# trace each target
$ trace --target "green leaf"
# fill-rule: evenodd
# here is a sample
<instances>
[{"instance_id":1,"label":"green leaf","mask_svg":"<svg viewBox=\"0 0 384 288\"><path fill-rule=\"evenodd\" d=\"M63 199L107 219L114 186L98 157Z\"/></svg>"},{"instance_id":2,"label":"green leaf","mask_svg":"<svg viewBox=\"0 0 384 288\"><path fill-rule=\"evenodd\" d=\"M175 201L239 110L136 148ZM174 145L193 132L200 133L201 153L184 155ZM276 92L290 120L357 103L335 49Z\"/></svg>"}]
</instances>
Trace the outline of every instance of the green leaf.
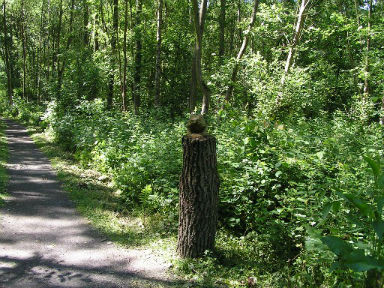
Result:
<instances>
[{"instance_id":1,"label":"green leaf","mask_svg":"<svg viewBox=\"0 0 384 288\"><path fill-rule=\"evenodd\" d=\"M381 220L377 220L372 223L374 229L379 239L381 240L383 239L384 229L384 222Z\"/></svg>"},{"instance_id":2,"label":"green leaf","mask_svg":"<svg viewBox=\"0 0 384 288\"><path fill-rule=\"evenodd\" d=\"M322 214L322 219L326 219L331 210L333 206L334 202L329 202L331 203L327 203L323 209Z\"/></svg>"},{"instance_id":3,"label":"green leaf","mask_svg":"<svg viewBox=\"0 0 384 288\"><path fill-rule=\"evenodd\" d=\"M365 161L366 161L372 170L375 177L376 179L381 173L380 162L378 161L376 161L371 158L367 156L364 156Z\"/></svg>"},{"instance_id":4,"label":"green leaf","mask_svg":"<svg viewBox=\"0 0 384 288\"><path fill-rule=\"evenodd\" d=\"M328 216L330 212L333 207L333 204L336 202L329 202L331 203L327 203L324 207L322 211L321 221L317 224L320 225L324 224L324 223L328 217Z\"/></svg>"},{"instance_id":5,"label":"green leaf","mask_svg":"<svg viewBox=\"0 0 384 288\"><path fill-rule=\"evenodd\" d=\"M367 256L365 255L363 250L359 249L355 250L349 254L344 256L342 259L342 263L349 268L356 272L361 272L368 271L373 269L377 269L382 270L384 267L383 263L380 262L373 257L371 256Z\"/></svg>"},{"instance_id":6,"label":"green leaf","mask_svg":"<svg viewBox=\"0 0 384 288\"><path fill-rule=\"evenodd\" d=\"M307 231L307 235L305 238L305 249L308 251L329 251L329 250L325 244L321 241L322 235L322 231L318 229L312 227L306 224L305 229Z\"/></svg>"},{"instance_id":7,"label":"green leaf","mask_svg":"<svg viewBox=\"0 0 384 288\"><path fill-rule=\"evenodd\" d=\"M379 197L377 200L377 208L380 215L382 214L382 212L384 205L384 197Z\"/></svg>"},{"instance_id":8,"label":"green leaf","mask_svg":"<svg viewBox=\"0 0 384 288\"><path fill-rule=\"evenodd\" d=\"M384 176L382 173L377 179L377 183L376 183L378 188L383 189L384 187Z\"/></svg>"},{"instance_id":9,"label":"green leaf","mask_svg":"<svg viewBox=\"0 0 384 288\"><path fill-rule=\"evenodd\" d=\"M319 151L321 152L317 152L316 155L320 161L321 160L322 160L324 156L325 151L324 153L324 151Z\"/></svg>"},{"instance_id":10,"label":"green leaf","mask_svg":"<svg viewBox=\"0 0 384 288\"><path fill-rule=\"evenodd\" d=\"M341 239L337 237L333 236L326 236L321 239L322 242L327 245L330 250L338 256L340 256L348 254L353 251L353 249L348 243Z\"/></svg>"},{"instance_id":11,"label":"green leaf","mask_svg":"<svg viewBox=\"0 0 384 288\"><path fill-rule=\"evenodd\" d=\"M277 171L275 174L275 178L276 176L277 178L283 173L281 171Z\"/></svg>"},{"instance_id":12,"label":"green leaf","mask_svg":"<svg viewBox=\"0 0 384 288\"><path fill-rule=\"evenodd\" d=\"M373 210L371 206L356 196L352 194L344 194L344 197L350 202L357 208L360 210L361 214L365 216L369 216L373 214Z\"/></svg>"}]
</instances>

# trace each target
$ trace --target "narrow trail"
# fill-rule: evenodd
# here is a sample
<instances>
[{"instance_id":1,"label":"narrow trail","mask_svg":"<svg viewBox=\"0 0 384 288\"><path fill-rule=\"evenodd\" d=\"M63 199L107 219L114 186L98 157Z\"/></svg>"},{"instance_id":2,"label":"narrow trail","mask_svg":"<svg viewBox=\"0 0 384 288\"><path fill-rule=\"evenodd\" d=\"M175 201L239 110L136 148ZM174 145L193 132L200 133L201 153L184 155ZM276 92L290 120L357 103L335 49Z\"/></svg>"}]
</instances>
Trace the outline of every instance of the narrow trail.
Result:
<instances>
[{"instance_id":1,"label":"narrow trail","mask_svg":"<svg viewBox=\"0 0 384 288\"><path fill-rule=\"evenodd\" d=\"M180 283L174 283L166 275L167 264L157 259L150 251L120 248L107 241L78 214L68 196L62 189L49 161L35 145L24 127L7 120L6 136L8 140L10 157L7 167L8 174L10 179L8 189L10 196L4 207L0 209L0 287L27 288L42 287L47 288L64 287L181 287Z\"/></svg>"}]
</instances>

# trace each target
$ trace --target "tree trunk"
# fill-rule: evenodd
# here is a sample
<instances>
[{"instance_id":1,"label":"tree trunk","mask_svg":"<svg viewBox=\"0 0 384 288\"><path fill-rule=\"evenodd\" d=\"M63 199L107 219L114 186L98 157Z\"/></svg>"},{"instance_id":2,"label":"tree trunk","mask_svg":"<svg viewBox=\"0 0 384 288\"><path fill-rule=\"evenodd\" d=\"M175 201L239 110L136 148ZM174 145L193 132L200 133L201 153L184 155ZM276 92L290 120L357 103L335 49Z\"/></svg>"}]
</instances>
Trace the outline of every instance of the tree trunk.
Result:
<instances>
[{"instance_id":1,"label":"tree trunk","mask_svg":"<svg viewBox=\"0 0 384 288\"><path fill-rule=\"evenodd\" d=\"M95 14L94 23L94 37L93 41L94 45L94 52L98 51L99 49L99 36L98 32L99 28L99 14L97 13Z\"/></svg>"},{"instance_id":2,"label":"tree trunk","mask_svg":"<svg viewBox=\"0 0 384 288\"><path fill-rule=\"evenodd\" d=\"M191 48L192 53L190 54L192 55L191 70L190 89L189 96L189 107L190 113L195 113L196 105L197 105L198 87L196 76L196 61L195 48L193 45ZM190 25L191 23L191 32L193 35L194 31L194 27L193 23L194 15L193 11L188 5L189 23Z\"/></svg>"},{"instance_id":3,"label":"tree trunk","mask_svg":"<svg viewBox=\"0 0 384 288\"><path fill-rule=\"evenodd\" d=\"M84 8L83 15L83 41L84 47L87 47L89 44L89 31L88 27L89 21L89 7L87 1L88 0L83 0L83 10Z\"/></svg>"},{"instance_id":4,"label":"tree trunk","mask_svg":"<svg viewBox=\"0 0 384 288\"><path fill-rule=\"evenodd\" d=\"M217 171L216 152L216 139L212 136L197 134L190 134L182 138L183 150L183 171L180 179L179 218L179 226L177 250L180 256L184 258L188 257L193 258L202 256L206 250L212 250L214 247L215 237L218 215L217 207L218 203L219 179Z\"/></svg>"},{"instance_id":5,"label":"tree trunk","mask_svg":"<svg viewBox=\"0 0 384 288\"><path fill-rule=\"evenodd\" d=\"M130 21L129 20L130 25L129 29L132 31L134 31L134 25L135 27L133 12L133 0L129 0L130 6L130 11L129 15ZM135 85L134 81L130 81L131 98L132 100L133 105L135 105L134 102L134 97ZM133 41L131 41L130 46L130 51L131 59L134 59L135 57L135 53L134 48Z\"/></svg>"},{"instance_id":6,"label":"tree trunk","mask_svg":"<svg viewBox=\"0 0 384 288\"><path fill-rule=\"evenodd\" d=\"M142 5L142 1L140 0L136 0L136 22L135 20L136 32L135 34L136 42L135 65L134 82L133 100L134 104L134 112L136 116L139 112L140 102L140 92L141 70L142 49L141 34L141 21Z\"/></svg>"},{"instance_id":7,"label":"tree trunk","mask_svg":"<svg viewBox=\"0 0 384 288\"><path fill-rule=\"evenodd\" d=\"M53 41L52 41L54 45L53 48L54 53L53 57L52 68L52 72L53 74L56 68L57 71L57 75L59 79L59 70L58 66L59 59L58 61L58 56L60 53L61 33L62 26L63 8L63 0L60 0L59 7L59 21L57 29L57 36L56 43ZM59 96L60 98L60 93Z\"/></svg>"},{"instance_id":8,"label":"tree trunk","mask_svg":"<svg viewBox=\"0 0 384 288\"><path fill-rule=\"evenodd\" d=\"M161 100L161 93L160 89L161 79L161 52L162 36L163 8L163 0L158 0L157 21L157 43L156 60L156 64L155 85L155 105L159 107Z\"/></svg>"},{"instance_id":9,"label":"tree trunk","mask_svg":"<svg viewBox=\"0 0 384 288\"><path fill-rule=\"evenodd\" d=\"M366 43L366 53L365 58L364 77L364 89L363 94L364 92L364 97L366 100L369 96L369 73L370 69L369 56L371 41L371 28L372 22L371 24L372 12L373 0L369 0L368 20L368 29L367 34L368 32Z\"/></svg>"},{"instance_id":10,"label":"tree trunk","mask_svg":"<svg viewBox=\"0 0 384 288\"><path fill-rule=\"evenodd\" d=\"M124 62L123 69L122 98L122 109L123 111L127 111L127 61L127 40L128 20L128 0L125 0L124 23L124 31L123 50L123 54Z\"/></svg>"},{"instance_id":11,"label":"tree trunk","mask_svg":"<svg viewBox=\"0 0 384 288\"><path fill-rule=\"evenodd\" d=\"M190 112L193 113L196 107L197 101L197 96L198 90L197 85L198 87L196 75L196 56L194 50L193 52L191 70L191 74L190 93L189 104Z\"/></svg>"},{"instance_id":12,"label":"tree trunk","mask_svg":"<svg viewBox=\"0 0 384 288\"><path fill-rule=\"evenodd\" d=\"M116 47L117 39L116 39L118 27L118 0L113 0L113 30L111 38L111 47L112 53L110 62L111 68L110 66L109 81L108 87L107 102L107 108L108 110L112 109L114 94L114 84L115 77L114 72L116 60Z\"/></svg>"},{"instance_id":13,"label":"tree trunk","mask_svg":"<svg viewBox=\"0 0 384 288\"><path fill-rule=\"evenodd\" d=\"M69 23L69 30L68 37L66 45L66 51L68 51L71 45L72 41L72 34L74 17L75 1L76 0L71 0L70 20ZM60 68L60 62L58 62L58 92L60 96L62 87L63 79L66 63L66 59L64 56L62 63Z\"/></svg>"},{"instance_id":14,"label":"tree trunk","mask_svg":"<svg viewBox=\"0 0 384 288\"><path fill-rule=\"evenodd\" d=\"M23 99L25 99L28 103L28 97L26 94L26 49L26 45L25 18L25 5L24 0L22 0L21 3L21 32L22 40L23 60L23 69L22 88L22 93Z\"/></svg>"},{"instance_id":15,"label":"tree trunk","mask_svg":"<svg viewBox=\"0 0 384 288\"><path fill-rule=\"evenodd\" d=\"M203 0L200 4L200 10L197 0L192 0L193 8L194 21L195 33L195 51L194 56L195 54L196 75L197 83L201 89L202 93L203 93L202 106L201 114L203 115L207 113L209 109L210 99L210 92L203 80L202 75L201 59L202 57L202 42L204 29L205 17L206 16L208 0Z\"/></svg>"},{"instance_id":16,"label":"tree trunk","mask_svg":"<svg viewBox=\"0 0 384 288\"><path fill-rule=\"evenodd\" d=\"M49 66L50 60L51 50L52 48L52 56L54 52L52 47L55 46L51 43L53 43L53 35L51 35L50 30L53 32L53 29L50 29L49 24L51 20L51 0L47 0L47 22L45 32L46 32L47 40L47 45L45 61L46 60L45 66L46 68L46 78L48 82L50 78L50 64Z\"/></svg>"},{"instance_id":17,"label":"tree trunk","mask_svg":"<svg viewBox=\"0 0 384 288\"><path fill-rule=\"evenodd\" d=\"M220 65L222 65L225 51L225 34L226 6L226 0L220 0L220 8L219 27L219 32L220 30L219 39L219 54L218 52L219 57Z\"/></svg>"},{"instance_id":18,"label":"tree trunk","mask_svg":"<svg viewBox=\"0 0 384 288\"><path fill-rule=\"evenodd\" d=\"M254 25L256 17L256 15L259 3L259 0L255 0L254 3L251 19L247 30L245 33L242 45L236 58L236 62L232 72L230 83L228 88L226 92L225 98L226 102L229 102L232 96L233 91L236 80L239 67L239 62L240 60L243 56L245 52L249 42L250 31Z\"/></svg>"},{"instance_id":19,"label":"tree trunk","mask_svg":"<svg viewBox=\"0 0 384 288\"><path fill-rule=\"evenodd\" d=\"M291 65L292 67L294 52L296 47L299 42L305 19L306 18L304 12L305 12L307 7L311 0L302 0L299 9L299 11L296 22L294 36L290 46L285 66L284 73L281 79L281 81L282 87L285 83L286 77L288 75Z\"/></svg>"},{"instance_id":20,"label":"tree trunk","mask_svg":"<svg viewBox=\"0 0 384 288\"><path fill-rule=\"evenodd\" d=\"M40 25L39 30L40 28L39 35L39 44L37 54L37 98L38 102L42 102L41 87L41 67L44 62L45 54L45 48L43 49L43 44L44 28L45 16L44 9L46 5L45 0L43 0L41 4ZM41 50L44 50L43 54Z\"/></svg>"},{"instance_id":21,"label":"tree trunk","mask_svg":"<svg viewBox=\"0 0 384 288\"><path fill-rule=\"evenodd\" d=\"M4 47L5 61L7 80L7 91L8 101L9 105L13 105L13 92L12 73L10 57L10 50L8 44L8 34L7 30L6 11L6 1L4 0L3 3L3 23L4 43Z\"/></svg>"},{"instance_id":22,"label":"tree trunk","mask_svg":"<svg viewBox=\"0 0 384 288\"><path fill-rule=\"evenodd\" d=\"M242 40L242 29L240 24L241 24L242 15L241 12L241 5L243 1L242 0L238 0L237 5L237 23L239 26L237 31L239 42L241 38Z\"/></svg>"}]
</instances>

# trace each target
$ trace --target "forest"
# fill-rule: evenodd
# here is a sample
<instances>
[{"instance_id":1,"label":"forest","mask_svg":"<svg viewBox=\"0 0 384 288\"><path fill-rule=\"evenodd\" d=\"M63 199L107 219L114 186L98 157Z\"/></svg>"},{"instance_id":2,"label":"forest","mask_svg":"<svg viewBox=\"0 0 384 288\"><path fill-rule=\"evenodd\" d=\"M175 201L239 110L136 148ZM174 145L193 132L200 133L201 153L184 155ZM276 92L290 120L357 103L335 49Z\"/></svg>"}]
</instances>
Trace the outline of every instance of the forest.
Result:
<instances>
[{"instance_id":1,"label":"forest","mask_svg":"<svg viewBox=\"0 0 384 288\"><path fill-rule=\"evenodd\" d=\"M174 260L173 272L204 287L349 287L384 287L384 175L382 161L384 155L383 136L384 114L384 0L59 0L1 0L0 37L0 116L17 120L35 130L37 142L49 148L48 155L61 165L78 165L82 171L96 171L106 183L105 193L94 195L88 185L67 185L80 209L100 229L123 243L130 228L111 225L126 215L136 215L145 233L136 236L135 245L146 245L160 241L175 250L178 224L179 182L182 166L182 136L186 134L186 124L191 114L203 114L208 126L208 133L217 138L217 160L220 183L216 248L200 258ZM75 181L64 173L62 179L68 182Z\"/></svg>"}]
</instances>

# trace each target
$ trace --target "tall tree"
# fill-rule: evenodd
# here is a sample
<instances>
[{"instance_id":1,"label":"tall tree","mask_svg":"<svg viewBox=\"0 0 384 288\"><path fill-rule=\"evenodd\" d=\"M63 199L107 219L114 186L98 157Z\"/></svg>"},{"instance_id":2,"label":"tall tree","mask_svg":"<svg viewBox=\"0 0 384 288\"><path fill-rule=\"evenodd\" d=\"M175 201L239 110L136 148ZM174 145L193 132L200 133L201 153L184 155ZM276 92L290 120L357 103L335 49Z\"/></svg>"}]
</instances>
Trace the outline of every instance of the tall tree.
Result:
<instances>
[{"instance_id":1,"label":"tall tree","mask_svg":"<svg viewBox=\"0 0 384 288\"><path fill-rule=\"evenodd\" d=\"M4 43L4 52L5 64L7 79L7 87L8 101L11 106L13 103L13 91L12 74L12 70L11 65L9 43L7 22L6 9L6 0L3 0L3 23Z\"/></svg>"},{"instance_id":2,"label":"tall tree","mask_svg":"<svg viewBox=\"0 0 384 288\"><path fill-rule=\"evenodd\" d=\"M61 52L60 50L61 36L63 13L63 0L60 0L59 5L59 16L58 23L56 31L56 44L54 40L53 43L54 47L53 45L54 52L52 66L52 72L56 71L54 70L56 69L57 70L57 74L59 74L58 63L58 54L59 56ZM56 78L59 79L59 77ZM56 50L55 48L56 46Z\"/></svg>"},{"instance_id":3,"label":"tall tree","mask_svg":"<svg viewBox=\"0 0 384 288\"><path fill-rule=\"evenodd\" d=\"M73 31L74 12L75 6L75 0L71 0L70 14L69 27L67 42L65 47L65 51L68 51L71 45L73 37L72 35ZM67 62L67 58L63 56L62 62L60 67L60 62L58 62L58 90L59 96L61 93L62 85L64 72Z\"/></svg>"},{"instance_id":4,"label":"tall tree","mask_svg":"<svg viewBox=\"0 0 384 288\"><path fill-rule=\"evenodd\" d=\"M194 20L195 36L195 49L194 51L196 75L197 82L203 94L201 114L203 115L207 113L209 109L210 99L210 92L208 87L203 80L202 73L201 61L202 57L202 44L204 29L205 19L206 17L208 0L203 0L199 4L197 0L192 0Z\"/></svg>"},{"instance_id":5,"label":"tall tree","mask_svg":"<svg viewBox=\"0 0 384 288\"><path fill-rule=\"evenodd\" d=\"M45 0L42 0L41 5L40 19L39 36L39 41L37 55L37 63L36 67L37 71L37 99L39 103L42 99L41 91L42 89L42 83L41 79L42 75L42 64L45 58L45 44L43 49L43 45L44 38L45 14L45 9L46 5L47 5Z\"/></svg>"},{"instance_id":6,"label":"tall tree","mask_svg":"<svg viewBox=\"0 0 384 288\"><path fill-rule=\"evenodd\" d=\"M219 37L219 52L218 54L220 58L219 57L220 64L222 64L223 58L225 51L225 34L226 14L226 0L220 0L220 7L219 26L219 32L220 30Z\"/></svg>"},{"instance_id":7,"label":"tall tree","mask_svg":"<svg viewBox=\"0 0 384 288\"><path fill-rule=\"evenodd\" d=\"M365 57L364 74L364 97L368 99L369 93L369 75L370 69L369 56L371 45L371 36L372 22L372 18L373 0L369 0L368 5L369 5L368 9L367 30L366 49L365 53L366 53Z\"/></svg>"},{"instance_id":8,"label":"tall tree","mask_svg":"<svg viewBox=\"0 0 384 288\"><path fill-rule=\"evenodd\" d=\"M83 0L83 42L85 47L87 47L89 44L89 31L88 27L89 21L89 6L87 0Z\"/></svg>"},{"instance_id":9,"label":"tall tree","mask_svg":"<svg viewBox=\"0 0 384 288\"><path fill-rule=\"evenodd\" d=\"M135 35L136 50L135 55L135 65L134 78L133 95L134 113L137 115L139 112L139 108L141 103L140 90L141 73L142 51L141 27L141 21L142 7L143 5L142 0L136 0L136 15L135 24L136 28Z\"/></svg>"},{"instance_id":10,"label":"tall tree","mask_svg":"<svg viewBox=\"0 0 384 288\"><path fill-rule=\"evenodd\" d=\"M229 102L233 92L235 82L236 82L237 75L239 68L239 62L240 60L243 56L247 48L249 41L250 32L254 25L259 4L259 0L255 0L254 3L250 22L247 29L244 34L245 34L243 40L241 47L237 55L235 65L232 71L231 80L231 81L225 95L225 100Z\"/></svg>"},{"instance_id":11,"label":"tall tree","mask_svg":"<svg viewBox=\"0 0 384 288\"><path fill-rule=\"evenodd\" d=\"M127 60L127 40L128 20L128 0L125 0L124 19L124 29L123 50L123 62L124 60L123 68L123 72L122 91L122 109L123 111L127 111Z\"/></svg>"},{"instance_id":12,"label":"tall tree","mask_svg":"<svg viewBox=\"0 0 384 288\"><path fill-rule=\"evenodd\" d=\"M108 87L107 104L108 109L112 109L114 94L115 74L116 56L117 51L116 50L117 46L118 24L119 19L118 8L118 0L113 0L113 29L111 39L111 49L112 53L110 62L109 81Z\"/></svg>"},{"instance_id":13,"label":"tall tree","mask_svg":"<svg viewBox=\"0 0 384 288\"><path fill-rule=\"evenodd\" d=\"M163 0L158 0L157 19L157 39L156 60L156 64L155 85L155 105L160 105L161 95L160 96L161 72L161 67L162 37L162 33L163 11Z\"/></svg>"},{"instance_id":14,"label":"tall tree","mask_svg":"<svg viewBox=\"0 0 384 288\"><path fill-rule=\"evenodd\" d=\"M298 12L296 20L293 38L289 46L289 50L285 66L284 73L281 79L281 84L284 85L285 81L293 62L293 58L296 46L298 45L301 35L306 17L305 13L311 2L311 0L301 0L301 4L299 1L298 4Z\"/></svg>"},{"instance_id":15,"label":"tall tree","mask_svg":"<svg viewBox=\"0 0 384 288\"><path fill-rule=\"evenodd\" d=\"M26 64L27 58L26 45L25 17L25 1L21 0L21 28L22 45L23 63L23 69L22 88L22 97L28 101L28 97L26 94L26 81L27 73L26 68L27 62Z\"/></svg>"}]
</instances>

